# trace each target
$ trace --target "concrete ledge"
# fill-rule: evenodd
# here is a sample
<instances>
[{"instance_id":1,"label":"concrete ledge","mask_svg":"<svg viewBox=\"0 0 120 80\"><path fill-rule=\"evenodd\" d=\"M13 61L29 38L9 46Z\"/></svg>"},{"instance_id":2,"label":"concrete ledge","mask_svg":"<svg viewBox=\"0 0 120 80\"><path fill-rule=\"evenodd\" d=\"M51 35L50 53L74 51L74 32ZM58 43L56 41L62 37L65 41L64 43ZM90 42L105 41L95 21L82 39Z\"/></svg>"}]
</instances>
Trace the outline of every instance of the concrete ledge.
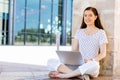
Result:
<instances>
[{"instance_id":1,"label":"concrete ledge","mask_svg":"<svg viewBox=\"0 0 120 80\"><path fill-rule=\"evenodd\" d=\"M56 54L57 47L55 46L0 46L0 61L19 63L31 64L40 65L46 65L48 60L48 59L53 58L58 58ZM71 50L71 46L60 46L60 50Z\"/></svg>"}]
</instances>

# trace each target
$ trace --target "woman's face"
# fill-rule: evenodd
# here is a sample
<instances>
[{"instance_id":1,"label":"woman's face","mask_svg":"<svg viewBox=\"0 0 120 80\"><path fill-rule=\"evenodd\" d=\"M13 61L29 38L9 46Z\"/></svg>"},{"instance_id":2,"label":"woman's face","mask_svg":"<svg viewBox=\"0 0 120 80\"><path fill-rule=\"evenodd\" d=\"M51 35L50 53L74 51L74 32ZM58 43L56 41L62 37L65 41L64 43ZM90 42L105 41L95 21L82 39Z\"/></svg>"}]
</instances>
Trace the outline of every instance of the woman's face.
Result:
<instances>
[{"instance_id":1,"label":"woman's face","mask_svg":"<svg viewBox=\"0 0 120 80\"><path fill-rule=\"evenodd\" d=\"M89 26L94 25L95 19L96 21L97 16L95 16L93 12L90 10L86 10L84 13L84 21L88 27Z\"/></svg>"}]
</instances>

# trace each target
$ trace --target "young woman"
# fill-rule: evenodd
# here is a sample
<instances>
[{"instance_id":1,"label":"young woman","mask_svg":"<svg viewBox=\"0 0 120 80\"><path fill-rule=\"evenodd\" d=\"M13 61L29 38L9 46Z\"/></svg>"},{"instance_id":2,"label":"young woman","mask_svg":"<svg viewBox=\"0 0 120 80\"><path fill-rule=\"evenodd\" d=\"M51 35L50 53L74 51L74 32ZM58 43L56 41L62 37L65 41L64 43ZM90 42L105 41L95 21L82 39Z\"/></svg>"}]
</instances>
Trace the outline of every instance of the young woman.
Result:
<instances>
[{"instance_id":1,"label":"young woman","mask_svg":"<svg viewBox=\"0 0 120 80\"><path fill-rule=\"evenodd\" d=\"M77 66L77 68L75 70L71 69L67 66L63 64L62 64L58 61L56 65L54 62L55 66L54 64L54 69L58 70L56 71L51 71L49 75L50 77L67 78L75 77L81 75L87 74L91 76L92 77L97 77L99 74L100 64L99 66L99 61L103 59L106 55L106 45L108 42L106 35L100 20L99 15L97 11L94 7L87 7L84 11L82 23L80 29L78 30L77 31L74 37L73 47L73 51L80 51L84 60L83 64L79 66Z\"/></svg>"}]
</instances>

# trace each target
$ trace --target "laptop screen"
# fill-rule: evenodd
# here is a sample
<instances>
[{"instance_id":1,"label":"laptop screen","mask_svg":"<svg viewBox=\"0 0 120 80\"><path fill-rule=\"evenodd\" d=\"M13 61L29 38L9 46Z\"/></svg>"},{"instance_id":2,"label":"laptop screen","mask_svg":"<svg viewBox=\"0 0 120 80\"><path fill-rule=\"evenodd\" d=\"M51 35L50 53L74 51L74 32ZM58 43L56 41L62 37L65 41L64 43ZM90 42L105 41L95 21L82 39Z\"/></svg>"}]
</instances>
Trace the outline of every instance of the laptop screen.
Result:
<instances>
[{"instance_id":1,"label":"laptop screen","mask_svg":"<svg viewBox=\"0 0 120 80\"><path fill-rule=\"evenodd\" d=\"M61 62L64 64L77 65L81 65L83 62L82 56L80 52L68 51L56 51L57 54Z\"/></svg>"}]
</instances>

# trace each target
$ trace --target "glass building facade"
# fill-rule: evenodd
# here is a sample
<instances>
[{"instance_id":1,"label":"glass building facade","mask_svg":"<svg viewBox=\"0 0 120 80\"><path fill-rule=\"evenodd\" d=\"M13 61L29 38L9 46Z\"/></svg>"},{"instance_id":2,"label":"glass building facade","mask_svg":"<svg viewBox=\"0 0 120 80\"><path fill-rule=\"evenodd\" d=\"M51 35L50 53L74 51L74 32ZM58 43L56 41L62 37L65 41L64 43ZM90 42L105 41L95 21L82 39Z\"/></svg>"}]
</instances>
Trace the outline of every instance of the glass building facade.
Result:
<instances>
[{"instance_id":1,"label":"glass building facade","mask_svg":"<svg viewBox=\"0 0 120 80\"><path fill-rule=\"evenodd\" d=\"M8 8L9 2L9 0L0 0L0 44L3 45L9 44L8 41L9 35L8 34L9 26L8 28L9 18L9 10L8 12L9 8L8 10L9 6Z\"/></svg>"},{"instance_id":2,"label":"glass building facade","mask_svg":"<svg viewBox=\"0 0 120 80\"><path fill-rule=\"evenodd\" d=\"M0 5L2 5L2 9L0 13L0 24L1 40L0 38L1 45L39 45L55 45L56 41L56 32L59 31L60 33L60 44L63 45L71 45L71 38L72 20L72 0L1 0Z\"/></svg>"}]
</instances>

